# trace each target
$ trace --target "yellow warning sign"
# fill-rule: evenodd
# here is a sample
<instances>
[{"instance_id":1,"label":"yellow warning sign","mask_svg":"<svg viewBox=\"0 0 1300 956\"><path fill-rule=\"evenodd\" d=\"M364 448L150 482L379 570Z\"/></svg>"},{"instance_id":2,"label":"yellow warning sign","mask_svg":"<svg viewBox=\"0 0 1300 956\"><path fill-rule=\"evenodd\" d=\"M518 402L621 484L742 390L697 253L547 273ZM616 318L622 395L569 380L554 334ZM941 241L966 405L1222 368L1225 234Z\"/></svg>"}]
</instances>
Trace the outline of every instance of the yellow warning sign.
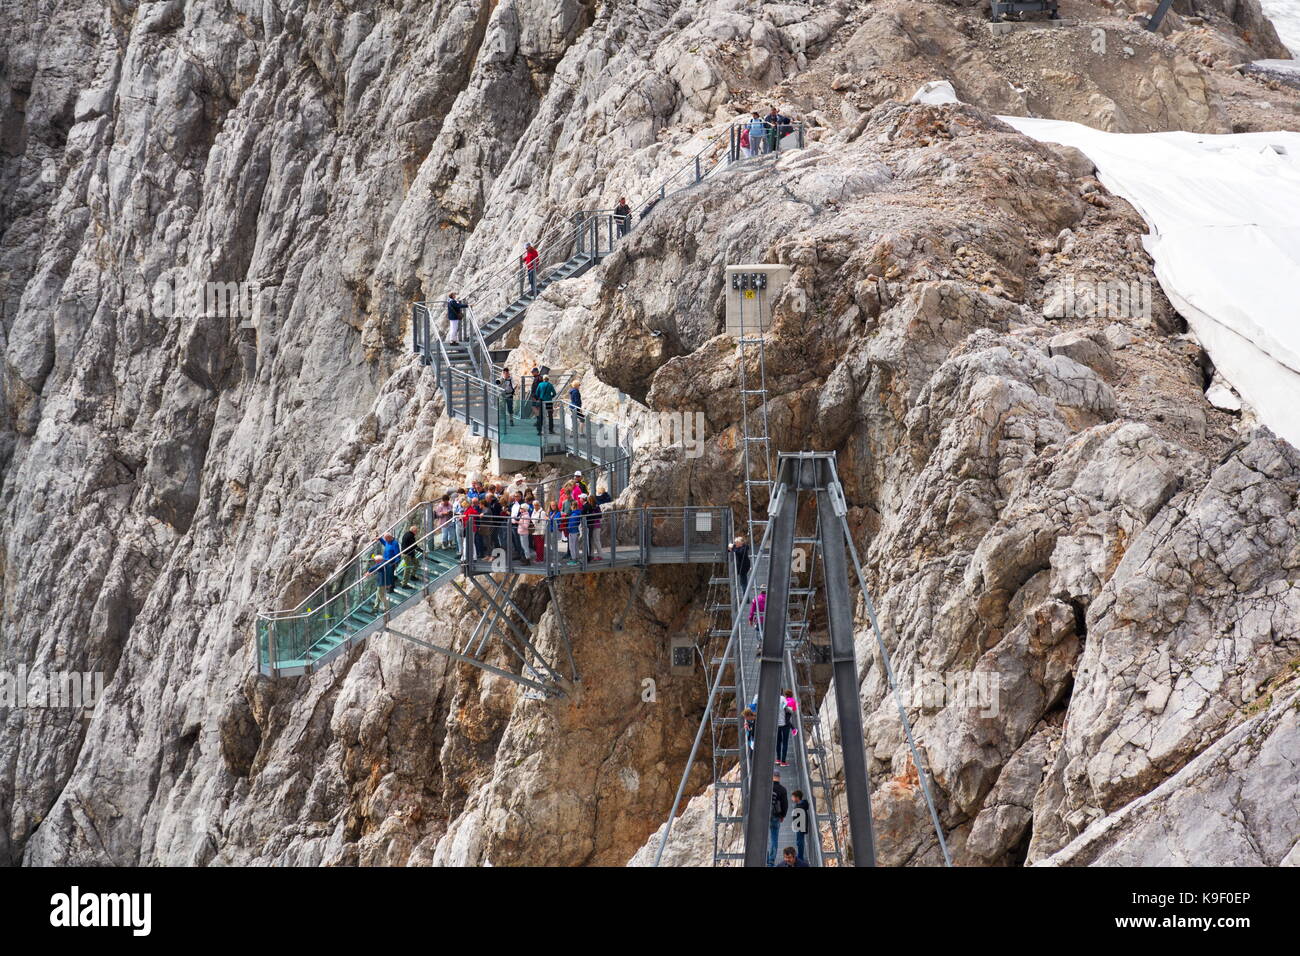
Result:
<instances>
[{"instance_id":1,"label":"yellow warning sign","mask_svg":"<svg viewBox=\"0 0 1300 956\"><path fill-rule=\"evenodd\" d=\"M744 292L744 297L747 299L755 299L755 290L751 289L745 289Z\"/></svg>"}]
</instances>

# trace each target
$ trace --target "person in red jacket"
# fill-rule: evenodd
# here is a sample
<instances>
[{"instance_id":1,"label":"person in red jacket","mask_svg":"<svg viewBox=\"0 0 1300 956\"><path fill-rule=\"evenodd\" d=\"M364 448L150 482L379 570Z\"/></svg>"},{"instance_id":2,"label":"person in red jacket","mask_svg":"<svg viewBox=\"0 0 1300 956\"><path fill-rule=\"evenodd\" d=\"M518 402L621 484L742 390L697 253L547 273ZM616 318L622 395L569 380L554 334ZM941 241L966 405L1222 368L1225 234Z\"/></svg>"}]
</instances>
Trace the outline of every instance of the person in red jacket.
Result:
<instances>
[{"instance_id":1,"label":"person in red jacket","mask_svg":"<svg viewBox=\"0 0 1300 956\"><path fill-rule=\"evenodd\" d=\"M538 292L536 272L536 265L539 258L539 253L532 243L527 243L525 253L523 257L523 264L526 271L530 289L532 295L536 296Z\"/></svg>"},{"instance_id":2,"label":"person in red jacket","mask_svg":"<svg viewBox=\"0 0 1300 956\"><path fill-rule=\"evenodd\" d=\"M480 533L478 518L481 513L477 499L470 499L463 513L463 517L467 555L470 560L481 559L484 555L484 545Z\"/></svg>"}]
</instances>

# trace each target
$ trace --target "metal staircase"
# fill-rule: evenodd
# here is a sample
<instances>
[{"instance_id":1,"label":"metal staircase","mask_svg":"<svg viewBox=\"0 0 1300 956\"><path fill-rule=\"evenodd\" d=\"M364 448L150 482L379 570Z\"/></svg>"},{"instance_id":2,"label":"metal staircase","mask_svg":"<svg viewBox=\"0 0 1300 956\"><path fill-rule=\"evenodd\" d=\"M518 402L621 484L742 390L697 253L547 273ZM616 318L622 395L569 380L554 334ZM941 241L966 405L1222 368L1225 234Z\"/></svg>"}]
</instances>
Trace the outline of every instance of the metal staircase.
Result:
<instances>
[{"instance_id":1,"label":"metal staircase","mask_svg":"<svg viewBox=\"0 0 1300 956\"><path fill-rule=\"evenodd\" d=\"M458 518L435 523L434 503L424 501L378 535L392 534L397 541L412 526L417 530L410 571L396 567L396 583L387 599L379 593L379 577L370 572L383 558L379 540L341 564L319 587L290 610L259 613L256 625L257 670L269 677L280 678L309 674L372 635L385 631L461 662L470 663L550 697L564 692L566 680L578 679L575 670L547 660L530 641L531 624L509 595L516 581L523 576L544 577L549 585L557 576L644 568L659 564L725 564L725 543L731 532L730 509L713 507L646 508L604 511L601 516L603 554L569 554L556 527L547 526L541 536L542 560L518 560L511 542L497 539L485 521L480 528L482 549L476 548ZM437 646L394 630L392 622L442 585L450 585L481 613L479 624L463 645ZM518 671L507 670L486 660L495 633ZM453 530L453 547L442 548L445 526Z\"/></svg>"},{"instance_id":2,"label":"metal staircase","mask_svg":"<svg viewBox=\"0 0 1300 956\"><path fill-rule=\"evenodd\" d=\"M504 403L498 401L500 372L511 352L497 343L522 322L528 308L547 287L557 282L582 275L601 261L631 229L667 197L693 187L735 162L745 160L739 145L742 124L733 124L687 158L686 162L630 206L625 218L608 209L578 211L546 229L536 246L539 256L534 266L535 288L521 260L513 260L483 276L462 298L469 304L462 330L464 342L449 344L440 331L447 324L437 305L426 301L413 304L412 327L413 348L425 365L434 366L450 414L475 428L495 443L508 445L501 457L535 461L557 452L531 450L523 431L512 428L529 410L521 390L516 408L525 414L508 417ZM782 141L782 149L800 148L804 143L804 124L794 123ZM480 323L477 316L490 316ZM575 423L585 416L574 415Z\"/></svg>"}]
</instances>

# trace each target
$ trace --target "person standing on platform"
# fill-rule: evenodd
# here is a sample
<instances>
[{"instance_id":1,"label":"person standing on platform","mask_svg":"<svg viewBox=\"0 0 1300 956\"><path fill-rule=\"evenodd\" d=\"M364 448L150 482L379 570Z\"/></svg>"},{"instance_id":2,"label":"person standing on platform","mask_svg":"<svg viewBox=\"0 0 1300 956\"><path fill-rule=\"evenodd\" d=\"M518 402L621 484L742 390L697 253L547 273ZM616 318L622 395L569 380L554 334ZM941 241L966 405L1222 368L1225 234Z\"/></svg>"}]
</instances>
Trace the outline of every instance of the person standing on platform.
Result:
<instances>
[{"instance_id":1,"label":"person standing on platform","mask_svg":"<svg viewBox=\"0 0 1300 956\"><path fill-rule=\"evenodd\" d=\"M517 542L520 550L524 556L522 563L526 565L530 564L527 555L532 533L532 513L528 505L520 503L518 507L517 530Z\"/></svg>"},{"instance_id":2,"label":"person standing on platform","mask_svg":"<svg viewBox=\"0 0 1300 956\"><path fill-rule=\"evenodd\" d=\"M515 383L508 368L502 370L502 375L500 379L497 383L501 391L507 412L507 423L513 422L514 416Z\"/></svg>"},{"instance_id":3,"label":"person standing on platform","mask_svg":"<svg viewBox=\"0 0 1300 956\"><path fill-rule=\"evenodd\" d=\"M583 422L582 401L582 397L579 386L575 380L569 391L569 403L572 408L575 421L575 428Z\"/></svg>"},{"instance_id":4,"label":"person standing on platform","mask_svg":"<svg viewBox=\"0 0 1300 956\"><path fill-rule=\"evenodd\" d=\"M460 342L461 323L463 319L465 304L457 299L456 293L449 291L447 303L447 314L449 326L449 334L448 338L449 344L456 344Z\"/></svg>"},{"instance_id":5,"label":"person standing on platform","mask_svg":"<svg viewBox=\"0 0 1300 956\"><path fill-rule=\"evenodd\" d=\"M754 111L748 124L749 142L749 157L753 158L763 154L766 141L766 127L758 112Z\"/></svg>"},{"instance_id":6,"label":"person standing on platform","mask_svg":"<svg viewBox=\"0 0 1300 956\"><path fill-rule=\"evenodd\" d=\"M543 427L543 418L546 418L550 433L555 434L554 409L554 400L556 396L555 386L550 382L548 376L543 375L537 386L534 403L537 407L537 430L539 437L542 433Z\"/></svg>"},{"instance_id":7,"label":"person standing on platform","mask_svg":"<svg viewBox=\"0 0 1300 956\"><path fill-rule=\"evenodd\" d=\"M539 257L539 253L532 243L527 243L525 252L522 258L523 264L526 274L531 295L535 297L538 293L537 270L537 264Z\"/></svg>"},{"instance_id":8,"label":"person standing on platform","mask_svg":"<svg viewBox=\"0 0 1300 956\"><path fill-rule=\"evenodd\" d=\"M401 541L401 583L404 587L409 586L419 564L419 556L424 551L416 545L419 530L418 526L412 525L403 535Z\"/></svg>"},{"instance_id":9,"label":"person standing on platform","mask_svg":"<svg viewBox=\"0 0 1300 956\"><path fill-rule=\"evenodd\" d=\"M735 538L733 543L728 546L728 551L732 554L738 581L739 594L743 596L746 590L751 565L749 548L745 536L741 535Z\"/></svg>"},{"instance_id":10,"label":"person standing on platform","mask_svg":"<svg viewBox=\"0 0 1300 956\"><path fill-rule=\"evenodd\" d=\"M806 863L806 837L808 830L813 824L810 803L805 799L802 790L796 789L791 792L792 801L792 827L795 831L797 851L797 859Z\"/></svg>"},{"instance_id":11,"label":"person standing on platform","mask_svg":"<svg viewBox=\"0 0 1300 956\"><path fill-rule=\"evenodd\" d=\"M786 847L783 851L783 862L778 866L795 868L800 867L808 867L809 865L806 860L798 856L794 847Z\"/></svg>"},{"instance_id":12,"label":"person standing on platform","mask_svg":"<svg viewBox=\"0 0 1300 956\"><path fill-rule=\"evenodd\" d=\"M631 209L624 197L620 197L617 204L614 209L617 226L617 234L619 238L626 236L630 228L631 216Z\"/></svg>"},{"instance_id":13,"label":"person standing on platform","mask_svg":"<svg viewBox=\"0 0 1300 956\"><path fill-rule=\"evenodd\" d=\"M767 859L767 867L775 866L775 859L781 826L789 808L787 789L782 785L779 773L774 773L772 794L770 824L770 838Z\"/></svg>"},{"instance_id":14,"label":"person standing on platform","mask_svg":"<svg viewBox=\"0 0 1300 956\"><path fill-rule=\"evenodd\" d=\"M777 762L779 766L788 766L787 758L790 738L795 728L795 712L796 702L791 691L786 688L779 699L780 704L777 745Z\"/></svg>"}]
</instances>

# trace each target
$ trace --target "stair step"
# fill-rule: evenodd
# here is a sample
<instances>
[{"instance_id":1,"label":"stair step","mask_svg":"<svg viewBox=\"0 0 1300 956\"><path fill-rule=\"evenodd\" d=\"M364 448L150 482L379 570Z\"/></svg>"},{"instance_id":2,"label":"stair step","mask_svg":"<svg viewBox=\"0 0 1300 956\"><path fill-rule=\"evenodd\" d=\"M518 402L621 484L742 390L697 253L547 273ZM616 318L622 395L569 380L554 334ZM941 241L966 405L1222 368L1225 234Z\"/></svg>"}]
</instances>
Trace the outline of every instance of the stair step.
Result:
<instances>
[{"instance_id":1,"label":"stair step","mask_svg":"<svg viewBox=\"0 0 1300 956\"><path fill-rule=\"evenodd\" d=\"M740 816L731 816L715 815L715 823L720 825L731 824L742 824L744 818Z\"/></svg>"},{"instance_id":2,"label":"stair step","mask_svg":"<svg viewBox=\"0 0 1300 956\"><path fill-rule=\"evenodd\" d=\"M728 860L743 860L746 855L742 852L719 852L714 855L715 861Z\"/></svg>"}]
</instances>

